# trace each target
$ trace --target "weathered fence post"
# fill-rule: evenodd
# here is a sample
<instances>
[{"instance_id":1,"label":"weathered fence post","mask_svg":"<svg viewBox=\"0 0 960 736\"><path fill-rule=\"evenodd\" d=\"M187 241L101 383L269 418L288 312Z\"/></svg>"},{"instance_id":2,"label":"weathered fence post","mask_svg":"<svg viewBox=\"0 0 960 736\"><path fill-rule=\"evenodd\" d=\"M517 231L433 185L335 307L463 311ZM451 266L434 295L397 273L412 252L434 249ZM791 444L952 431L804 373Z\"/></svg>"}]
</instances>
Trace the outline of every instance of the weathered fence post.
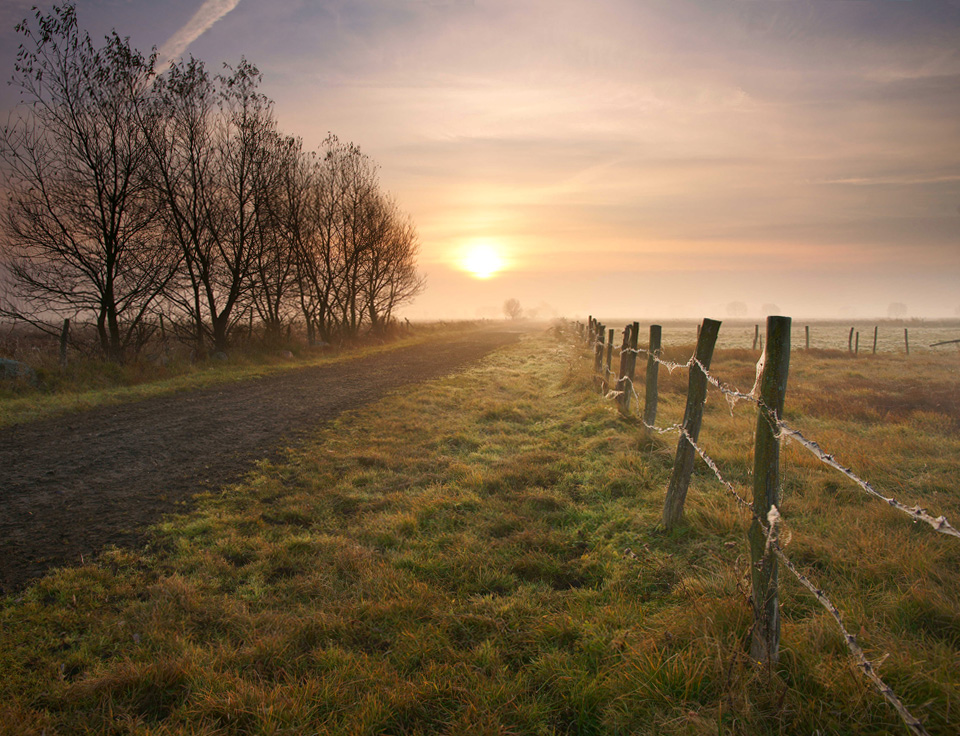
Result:
<instances>
[{"instance_id":1,"label":"weathered fence post","mask_svg":"<svg viewBox=\"0 0 960 736\"><path fill-rule=\"evenodd\" d=\"M755 332L754 336L752 349L755 350L757 349L757 345L759 338L759 327L758 323L755 327Z\"/></svg>"},{"instance_id":2,"label":"weathered fence post","mask_svg":"<svg viewBox=\"0 0 960 736\"><path fill-rule=\"evenodd\" d=\"M806 349L809 350L810 348L810 329L809 325L806 325L805 328L806 345Z\"/></svg>"},{"instance_id":3,"label":"weathered fence post","mask_svg":"<svg viewBox=\"0 0 960 736\"><path fill-rule=\"evenodd\" d=\"M642 421L649 426L655 425L657 412L658 396L658 385L659 365L657 361L661 351L662 329L661 325L651 325L650 329L645 382L645 401Z\"/></svg>"},{"instance_id":4,"label":"weathered fence post","mask_svg":"<svg viewBox=\"0 0 960 736\"><path fill-rule=\"evenodd\" d=\"M761 663L772 665L778 662L780 630L777 557L767 549L767 537L759 520L767 521L771 506L779 505L779 454L780 449L779 432L776 422L782 416L789 369L791 318L775 316L767 319L767 345L761 382L755 442L753 504L754 519L748 534L751 550L752 598L755 620L751 645L751 657Z\"/></svg>"},{"instance_id":5,"label":"weathered fence post","mask_svg":"<svg viewBox=\"0 0 960 736\"><path fill-rule=\"evenodd\" d=\"M876 354L877 349L878 327L879 326L875 326L874 330L873 341L873 354Z\"/></svg>"},{"instance_id":6,"label":"weathered fence post","mask_svg":"<svg viewBox=\"0 0 960 736\"><path fill-rule=\"evenodd\" d=\"M601 324L597 324L597 337L595 347L595 362L594 360L595 373L600 374L602 367L604 344L604 326Z\"/></svg>"},{"instance_id":7,"label":"weathered fence post","mask_svg":"<svg viewBox=\"0 0 960 736\"><path fill-rule=\"evenodd\" d=\"M616 388L619 393L617 397L617 402L619 410L624 414L624 397L626 389L624 380L629 362L629 357L628 349L631 331L631 325L627 324L623 331L623 337L621 345Z\"/></svg>"},{"instance_id":8,"label":"weathered fence post","mask_svg":"<svg viewBox=\"0 0 960 736\"><path fill-rule=\"evenodd\" d=\"M906 355L909 355L909 347L908 328L904 328L904 332L905 348Z\"/></svg>"},{"instance_id":9,"label":"weathered fence post","mask_svg":"<svg viewBox=\"0 0 960 736\"><path fill-rule=\"evenodd\" d=\"M700 429L706 392L707 380L703 369L709 369L721 322L704 318L695 353L696 361L690 364L687 402L682 427L693 442L697 441ZM684 504L694 464L695 450L685 434L680 434L674 465L664 504L663 523L666 529L673 529L682 518Z\"/></svg>"},{"instance_id":10,"label":"weathered fence post","mask_svg":"<svg viewBox=\"0 0 960 736\"><path fill-rule=\"evenodd\" d=\"M61 369L65 369L67 365L67 350L69 337L70 323L69 318L65 318L63 324L60 336L59 349L59 364Z\"/></svg>"},{"instance_id":11,"label":"weathered fence post","mask_svg":"<svg viewBox=\"0 0 960 736\"><path fill-rule=\"evenodd\" d=\"M859 354L859 332L858 330L855 334L855 351L854 349L855 354Z\"/></svg>"},{"instance_id":12,"label":"weathered fence post","mask_svg":"<svg viewBox=\"0 0 960 736\"><path fill-rule=\"evenodd\" d=\"M853 347L854 327L851 327L850 329L848 341L848 352L853 352Z\"/></svg>"},{"instance_id":13,"label":"weathered fence post","mask_svg":"<svg viewBox=\"0 0 960 736\"><path fill-rule=\"evenodd\" d=\"M621 355L620 374L617 388L621 391L619 398L620 411L625 415L629 414L631 398L635 390L634 385L638 340L639 322L634 322L625 329L623 348Z\"/></svg>"},{"instance_id":14,"label":"weathered fence post","mask_svg":"<svg viewBox=\"0 0 960 736\"><path fill-rule=\"evenodd\" d=\"M615 331L612 327L608 331L608 335L606 343L606 352L605 367L603 375L601 387L605 394L608 388L608 380L612 370L612 361L613 343Z\"/></svg>"}]
</instances>

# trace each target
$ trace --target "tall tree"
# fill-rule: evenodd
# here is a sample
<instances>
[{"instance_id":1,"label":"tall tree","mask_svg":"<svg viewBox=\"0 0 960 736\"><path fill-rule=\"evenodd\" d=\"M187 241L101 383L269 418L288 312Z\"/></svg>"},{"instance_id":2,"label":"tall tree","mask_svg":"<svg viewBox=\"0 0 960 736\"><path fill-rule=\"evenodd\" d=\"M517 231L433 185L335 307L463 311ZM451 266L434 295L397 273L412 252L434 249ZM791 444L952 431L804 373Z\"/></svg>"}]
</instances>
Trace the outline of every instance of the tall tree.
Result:
<instances>
[{"instance_id":1,"label":"tall tree","mask_svg":"<svg viewBox=\"0 0 960 736\"><path fill-rule=\"evenodd\" d=\"M192 59L175 64L158 80L155 107L144 118L152 158L151 183L169 235L179 245L185 266L188 286L180 292L179 304L187 310L195 323L198 349L203 350L205 336L211 340L215 350L224 351L228 348L230 327L252 307L258 256L263 252L265 228L270 226L267 198L278 177L278 158L281 153L271 101L258 90L262 75L246 59L212 81L202 62Z\"/></svg>"},{"instance_id":2,"label":"tall tree","mask_svg":"<svg viewBox=\"0 0 960 736\"><path fill-rule=\"evenodd\" d=\"M127 347L137 344L145 316L169 280L176 265L157 228L157 211L143 177L148 152L139 123L153 74L154 57L146 58L113 32L99 49L78 27L74 4L65 4L16 26L22 39L12 83L21 91L21 103L0 136L3 180L9 198L2 218L15 296L23 308L17 315L43 327L54 316L93 315L101 350L110 359L121 360Z\"/></svg>"},{"instance_id":3,"label":"tall tree","mask_svg":"<svg viewBox=\"0 0 960 736\"><path fill-rule=\"evenodd\" d=\"M172 66L156 80L154 92L142 123L151 157L149 180L166 235L179 251L183 263L167 294L170 304L189 315L197 351L203 354L205 341L212 334L203 321L208 308L216 314L217 306L206 303L214 265L214 247L208 222L213 166L213 122L216 111L215 89L202 61L191 58Z\"/></svg>"}]
</instances>

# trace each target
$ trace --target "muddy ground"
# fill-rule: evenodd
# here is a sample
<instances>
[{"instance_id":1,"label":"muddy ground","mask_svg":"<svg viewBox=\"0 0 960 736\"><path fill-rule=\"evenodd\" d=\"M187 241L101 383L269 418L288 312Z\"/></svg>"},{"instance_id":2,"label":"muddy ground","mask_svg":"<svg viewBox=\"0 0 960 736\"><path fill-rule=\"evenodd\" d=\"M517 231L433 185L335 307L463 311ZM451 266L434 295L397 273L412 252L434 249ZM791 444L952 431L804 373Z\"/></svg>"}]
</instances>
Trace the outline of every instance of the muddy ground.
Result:
<instances>
[{"instance_id":1,"label":"muddy ground","mask_svg":"<svg viewBox=\"0 0 960 736\"><path fill-rule=\"evenodd\" d=\"M462 368L496 348L518 340L517 332L481 331L341 362L282 373L258 379L159 397L0 429L0 593L11 593L52 567L88 561L107 545L134 546L143 540L145 528L161 519L163 514L187 507L194 494L237 480L256 460L270 455L272 450L332 420L343 411L377 400L392 389L444 375Z\"/></svg>"}]
</instances>

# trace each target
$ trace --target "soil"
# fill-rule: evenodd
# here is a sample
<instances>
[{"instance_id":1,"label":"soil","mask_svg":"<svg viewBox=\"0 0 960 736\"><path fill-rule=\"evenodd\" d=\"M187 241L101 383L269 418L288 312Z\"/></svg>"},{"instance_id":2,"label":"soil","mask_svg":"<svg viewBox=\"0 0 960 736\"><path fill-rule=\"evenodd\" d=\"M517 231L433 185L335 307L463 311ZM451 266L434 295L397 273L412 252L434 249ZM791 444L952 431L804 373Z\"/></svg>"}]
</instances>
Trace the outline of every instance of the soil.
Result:
<instances>
[{"instance_id":1,"label":"soil","mask_svg":"<svg viewBox=\"0 0 960 736\"><path fill-rule=\"evenodd\" d=\"M107 545L130 546L143 542L146 528L167 513L185 509L195 494L235 481L258 460L337 417L342 412L379 399L388 391L459 370L498 347L516 341L519 333L487 330L396 349L347 361L285 372L271 376L78 413L0 430L0 593L12 593L50 568L83 563Z\"/></svg>"}]
</instances>

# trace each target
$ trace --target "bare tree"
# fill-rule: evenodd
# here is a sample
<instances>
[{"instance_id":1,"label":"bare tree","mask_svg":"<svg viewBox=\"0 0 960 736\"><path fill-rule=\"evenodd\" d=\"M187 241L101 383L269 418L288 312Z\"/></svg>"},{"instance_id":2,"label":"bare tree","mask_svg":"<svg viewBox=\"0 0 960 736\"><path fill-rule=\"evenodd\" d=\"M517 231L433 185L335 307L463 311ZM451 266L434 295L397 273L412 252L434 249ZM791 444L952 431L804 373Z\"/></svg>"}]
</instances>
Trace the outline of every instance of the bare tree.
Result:
<instances>
[{"instance_id":1,"label":"bare tree","mask_svg":"<svg viewBox=\"0 0 960 736\"><path fill-rule=\"evenodd\" d=\"M150 332L149 313L186 316L178 331L189 334L201 355L209 344L218 352L227 349L232 328L248 315L260 314L268 341L276 342L284 323L300 310L311 338L353 337L366 327L377 330L391 320L397 307L423 290L423 278L416 272L417 234L413 223L380 188L377 165L357 147L330 136L319 153L304 154L300 140L279 132L270 100L260 92L261 74L246 59L213 78L198 59L181 60L157 78L152 71L156 55L146 59L114 32L100 50L78 29L72 4L17 27L25 39L18 59L16 80L27 100L0 139L10 205L3 217L9 247L0 255L15 283L1 295L7 313L16 312L53 332L52 316L95 315L103 353L115 359Z\"/></svg>"},{"instance_id":2,"label":"bare tree","mask_svg":"<svg viewBox=\"0 0 960 736\"><path fill-rule=\"evenodd\" d=\"M8 199L3 222L15 298L22 307L15 315L49 331L53 317L89 315L95 318L100 349L110 360L122 360L126 347L136 347L143 335L143 320L170 278L176 265L158 227L156 206L148 192L143 173L148 160L143 132L140 124L155 58L146 58L113 32L101 48L95 48L88 34L78 28L74 4L65 4L44 15L37 10L34 23L24 21L15 27L22 38L12 82L21 92L21 103L0 135L0 153Z\"/></svg>"},{"instance_id":3,"label":"bare tree","mask_svg":"<svg viewBox=\"0 0 960 736\"><path fill-rule=\"evenodd\" d=\"M201 61L191 58L173 66L157 80L150 107L142 120L151 157L150 178L152 189L167 236L180 251L182 262L176 281L167 292L168 301L188 314L193 327L193 337L199 353L204 352L206 302L208 295L217 296L211 290L215 251L208 224L210 192L212 186L213 150L213 118L216 107L214 86ZM214 313L218 311L215 303L211 308Z\"/></svg>"},{"instance_id":4,"label":"bare tree","mask_svg":"<svg viewBox=\"0 0 960 736\"><path fill-rule=\"evenodd\" d=\"M343 145L333 135L324 142L325 149L319 154L310 154L304 161L304 184L306 191L303 225L297 241L296 258L296 276L301 310L307 325L308 337L311 343L317 338L328 342L333 339L335 298L343 273L343 269L339 246L341 206L343 194L339 173L341 158L349 153L349 147Z\"/></svg>"},{"instance_id":5,"label":"bare tree","mask_svg":"<svg viewBox=\"0 0 960 736\"><path fill-rule=\"evenodd\" d=\"M262 77L257 69L245 60L212 81L201 62L192 59L173 66L157 83L157 102L152 114L145 116L148 141L153 156L152 183L170 236L178 242L186 269L188 288L174 294L174 300L189 312L196 325L198 348L202 350L205 334L217 352L228 348L230 327L252 306L255 268L265 245L262 228L270 224L266 199L275 180L277 134L271 101L257 90Z\"/></svg>"},{"instance_id":6,"label":"bare tree","mask_svg":"<svg viewBox=\"0 0 960 736\"><path fill-rule=\"evenodd\" d=\"M364 262L362 293L370 328L375 331L381 330L392 318L394 310L401 304L408 301L421 292L425 282L416 269L416 257L418 250L418 238L415 226L410 218L401 214L395 202L381 195L371 204L369 216L376 222L370 229L372 239Z\"/></svg>"},{"instance_id":7,"label":"bare tree","mask_svg":"<svg viewBox=\"0 0 960 736\"><path fill-rule=\"evenodd\" d=\"M280 340L283 322L292 313L291 293L296 285L296 256L302 246L304 230L308 225L306 218L306 205L308 174L300 140L274 133L267 138L265 163L260 169L254 212L257 220L254 276L253 303L266 328L266 341L274 345Z\"/></svg>"},{"instance_id":8,"label":"bare tree","mask_svg":"<svg viewBox=\"0 0 960 736\"><path fill-rule=\"evenodd\" d=\"M521 317L523 310L519 301L515 298L511 298L506 300L503 306L504 314L509 318L515 320Z\"/></svg>"},{"instance_id":9,"label":"bare tree","mask_svg":"<svg viewBox=\"0 0 960 736\"><path fill-rule=\"evenodd\" d=\"M741 318L747 315L748 311L747 305L741 301L732 301L727 304L726 309L728 314L733 317Z\"/></svg>"},{"instance_id":10,"label":"bare tree","mask_svg":"<svg viewBox=\"0 0 960 736\"><path fill-rule=\"evenodd\" d=\"M902 319L906 317L908 313L908 309L906 304L898 302L888 304L888 317L892 319Z\"/></svg>"}]
</instances>

